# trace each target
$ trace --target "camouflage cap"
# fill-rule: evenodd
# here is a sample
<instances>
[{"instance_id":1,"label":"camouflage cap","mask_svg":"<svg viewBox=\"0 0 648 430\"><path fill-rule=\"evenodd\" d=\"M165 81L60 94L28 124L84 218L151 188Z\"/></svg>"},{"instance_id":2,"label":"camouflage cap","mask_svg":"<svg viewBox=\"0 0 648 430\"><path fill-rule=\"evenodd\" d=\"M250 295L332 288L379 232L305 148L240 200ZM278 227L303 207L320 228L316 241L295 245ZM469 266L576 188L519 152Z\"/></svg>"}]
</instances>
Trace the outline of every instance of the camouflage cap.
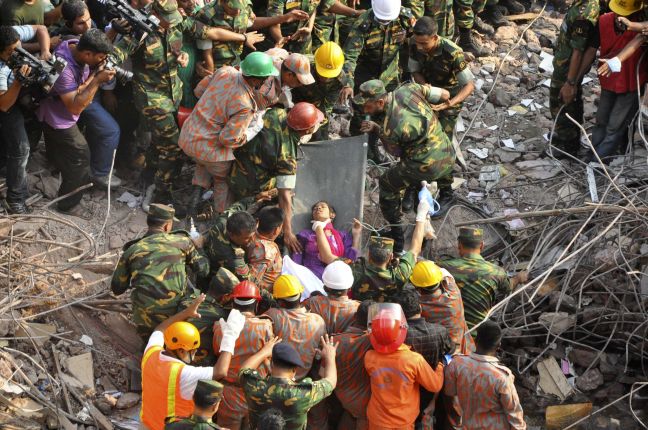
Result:
<instances>
[{"instance_id":1,"label":"camouflage cap","mask_svg":"<svg viewBox=\"0 0 648 430\"><path fill-rule=\"evenodd\" d=\"M167 205L156 203L154 203L149 205L148 215L155 218L162 220L168 220L179 221L175 216L175 209L172 207Z\"/></svg>"},{"instance_id":2,"label":"camouflage cap","mask_svg":"<svg viewBox=\"0 0 648 430\"><path fill-rule=\"evenodd\" d=\"M232 293L233 289L240 281L232 272L227 269L221 267L210 281L209 286L209 294L212 296L220 296Z\"/></svg>"},{"instance_id":3,"label":"camouflage cap","mask_svg":"<svg viewBox=\"0 0 648 430\"><path fill-rule=\"evenodd\" d=\"M466 227L461 227L459 230L458 240L462 240L479 241L483 240L483 230L478 228Z\"/></svg>"},{"instance_id":4,"label":"camouflage cap","mask_svg":"<svg viewBox=\"0 0 648 430\"><path fill-rule=\"evenodd\" d=\"M369 240L369 246L371 247L373 246L393 251L394 245L394 240L390 238L377 236L372 236Z\"/></svg>"},{"instance_id":5,"label":"camouflage cap","mask_svg":"<svg viewBox=\"0 0 648 430\"><path fill-rule=\"evenodd\" d=\"M214 404L221 399L224 388L222 384L216 381L212 380L198 380L194 393L194 399L199 399L202 401L199 403L205 403Z\"/></svg>"},{"instance_id":6,"label":"camouflage cap","mask_svg":"<svg viewBox=\"0 0 648 430\"><path fill-rule=\"evenodd\" d=\"M353 100L356 104L360 105L364 105L368 101L372 101L378 98L387 93L384 84L381 80L377 79L373 79L365 82L359 86L359 94L356 95Z\"/></svg>"},{"instance_id":7,"label":"camouflage cap","mask_svg":"<svg viewBox=\"0 0 648 430\"><path fill-rule=\"evenodd\" d=\"M285 59L283 63L287 69L295 73L300 83L304 85L308 85L313 84L315 80L311 73L310 68L310 62L307 56L300 54L296 53L292 53Z\"/></svg>"},{"instance_id":8,"label":"camouflage cap","mask_svg":"<svg viewBox=\"0 0 648 430\"><path fill-rule=\"evenodd\" d=\"M183 17L178 10L177 0L155 0L153 3L152 9L160 15L165 20L169 22L171 26L178 25L183 21Z\"/></svg>"}]
</instances>

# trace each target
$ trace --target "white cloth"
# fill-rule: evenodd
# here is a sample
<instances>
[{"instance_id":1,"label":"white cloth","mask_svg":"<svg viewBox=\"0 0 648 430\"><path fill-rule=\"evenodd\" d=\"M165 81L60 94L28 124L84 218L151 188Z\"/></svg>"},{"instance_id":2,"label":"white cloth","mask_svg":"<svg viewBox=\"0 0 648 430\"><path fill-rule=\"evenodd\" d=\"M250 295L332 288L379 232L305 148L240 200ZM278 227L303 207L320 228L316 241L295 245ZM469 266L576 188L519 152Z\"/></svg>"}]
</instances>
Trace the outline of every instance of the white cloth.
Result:
<instances>
[{"instance_id":1,"label":"white cloth","mask_svg":"<svg viewBox=\"0 0 648 430\"><path fill-rule=\"evenodd\" d=\"M310 296L314 291L318 291L325 295L322 282L311 270L306 267L295 263L287 254L283 259L282 274L288 274L296 276L304 287L304 291L301 297L302 301L310 297Z\"/></svg>"},{"instance_id":2,"label":"white cloth","mask_svg":"<svg viewBox=\"0 0 648 430\"><path fill-rule=\"evenodd\" d=\"M619 58L615 56L615 57L612 58L607 60L607 63L609 68L612 73L616 73L620 72L622 68L622 64Z\"/></svg>"},{"instance_id":3,"label":"white cloth","mask_svg":"<svg viewBox=\"0 0 648 430\"><path fill-rule=\"evenodd\" d=\"M198 367L184 364L186 365L182 369L180 377L180 393L182 398L186 400L192 400L198 381L203 379L210 380L213 378L213 367ZM145 351L154 346L164 347L164 336L162 331L154 331L150 337L146 347ZM159 358L164 361L173 361L183 363L182 361L161 353Z\"/></svg>"},{"instance_id":4,"label":"white cloth","mask_svg":"<svg viewBox=\"0 0 648 430\"><path fill-rule=\"evenodd\" d=\"M265 115L266 110L260 110L255 112L249 126L246 130L246 139L248 143L251 140L262 130L264 124L263 117L264 113Z\"/></svg>"}]
</instances>

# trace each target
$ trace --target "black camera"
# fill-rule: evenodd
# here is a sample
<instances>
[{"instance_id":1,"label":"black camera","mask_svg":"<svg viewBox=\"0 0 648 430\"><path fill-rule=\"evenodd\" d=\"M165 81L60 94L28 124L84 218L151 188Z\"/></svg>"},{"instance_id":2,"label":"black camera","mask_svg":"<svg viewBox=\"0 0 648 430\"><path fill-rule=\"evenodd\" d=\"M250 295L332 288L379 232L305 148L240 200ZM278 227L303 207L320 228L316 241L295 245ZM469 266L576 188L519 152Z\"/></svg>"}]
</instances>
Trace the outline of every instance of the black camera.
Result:
<instances>
[{"instance_id":1,"label":"black camera","mask_svg":"<svg viewBox=\"0 0 648 430\"><path fill-rule=\"evenodd\" d=\"M49 93L68 63L62 58L53 57L47 61L39 59L20 47L16 47L8 62L8 66L13 70L17 78L25 88L34 85L39 85L45 93ZM26 77L17 71L24 65L28 66L32 69Z\"/></svg>"},{"instance_id":2,"label":"black camera","mask_svg":"<svg viewBox=\"0 0 648 430\"><path fill-rule=\"evenodd\" d=\"M118 66L112 61L108 59L105 64L104 68L107 70L114 70L116 73L116 78L123 83L132 81L133 77L133 73Z\"/></svg>"},{"instance_id":3,"label":"black camera","mask_svg":"<svg viewBox=\"0 0 648 430\"><path fill-rule=\"evenodd\" d=\"M157 31L159 27L160 21L156 16L150 14L149 9L140 10L134 9L127 0L99 0L106 5L111 13L115 14L128 21L131 28L131 34L137 39L141 39L146 35L151 34Z\"/></svg>"}]
</instances>

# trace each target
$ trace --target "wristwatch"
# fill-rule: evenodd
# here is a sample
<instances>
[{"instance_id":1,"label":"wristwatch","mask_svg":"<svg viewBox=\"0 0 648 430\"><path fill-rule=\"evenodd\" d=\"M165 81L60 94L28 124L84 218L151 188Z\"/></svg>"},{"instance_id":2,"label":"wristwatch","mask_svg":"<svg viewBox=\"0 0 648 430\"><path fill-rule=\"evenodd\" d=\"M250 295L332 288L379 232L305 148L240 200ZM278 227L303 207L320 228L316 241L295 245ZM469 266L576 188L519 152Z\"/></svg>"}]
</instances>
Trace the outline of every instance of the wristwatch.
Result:
<instances>
[{"instance_id":1,"label":"wristwatch","mask_svg":"<svg viewBox=\"0 0 648 430\"><path fill-rule=\"evenodd\" d=\"M568 78L566 82L567 83L570 85L575 86L576 84L576 79L573 78L571 79Z\"/></svg>"}]
</instances>

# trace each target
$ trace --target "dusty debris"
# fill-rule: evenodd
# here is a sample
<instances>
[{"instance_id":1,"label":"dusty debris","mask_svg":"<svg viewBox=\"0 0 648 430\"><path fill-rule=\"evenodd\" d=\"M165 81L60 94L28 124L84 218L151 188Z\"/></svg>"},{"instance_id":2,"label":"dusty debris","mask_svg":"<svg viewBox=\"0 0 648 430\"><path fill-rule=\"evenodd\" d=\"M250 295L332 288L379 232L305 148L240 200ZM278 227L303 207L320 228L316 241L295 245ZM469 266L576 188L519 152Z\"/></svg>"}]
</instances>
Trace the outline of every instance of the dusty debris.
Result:
<instances>
[{"instance_id":1,"label":"dusty debris","mask_svg":"<svg viewBox=\"0 0 648 430\"><path fill-rule=\"evenodd\" d=\"M543 392L557 396L562 402L570 395L573 390L562 371L553 357L549 357L538 364L539 380L538 385Z\"/></svg>"},{"instance_id":2,"label":"dusty debris","mask_svg":"<svg viewBox=\"0 0 648 430\"><path fill-rule=\"evenodd\" d=\"M539 322L554 334L559 335L576 325L576 315L571 315L566 312L549 312L541 314L539 318Z\"/></svg>"},{"instance_id":3,"label":"dusty debris","mask_svg":"<svg viewBox=\"0 0 648 430\"><path fill-rule=\"evenodd\" d=\"M576 385L578 389L585 392L592 391L603 385L604 381L603 374L596 368L594 368L589 370L582 375L576 378Z\"/></svg>"},{"instance_id":4,"label":"dusty debris","mask_svg":"<svg viewBox=\"0 0 648 430\"><path fill-rule=\"evenodd\" d=\"M31 339L37 346L42 347L50 339L51 335L56 333L56 326L49 324L44 324L27 322L19 323L15 336L19 338L24 338Z\"/></svg>"},{"instance_id":5,"label":"dusty debris","mask_svg":"<svg viewBox=\"0 0 648 430\"><path fill-rule=\"evenodd\" d=\"M94 391L94 374L92 353L88 352L83 354L67 358L62 363L67 370L67 372L81 383L83 387L93 389Z\"/></svg>"},{"instance_id":6,"label":"dusty debris","mask_svg":"<svg viewBox=\"0 0 648 430\"><path fill-rule=\"evenodd\" d=\"M131 408L135 406L140 402L141 396L139 393L128 392L121 395L117 401L115 407L122 410Z\"/></svg>"}]
</instances>

